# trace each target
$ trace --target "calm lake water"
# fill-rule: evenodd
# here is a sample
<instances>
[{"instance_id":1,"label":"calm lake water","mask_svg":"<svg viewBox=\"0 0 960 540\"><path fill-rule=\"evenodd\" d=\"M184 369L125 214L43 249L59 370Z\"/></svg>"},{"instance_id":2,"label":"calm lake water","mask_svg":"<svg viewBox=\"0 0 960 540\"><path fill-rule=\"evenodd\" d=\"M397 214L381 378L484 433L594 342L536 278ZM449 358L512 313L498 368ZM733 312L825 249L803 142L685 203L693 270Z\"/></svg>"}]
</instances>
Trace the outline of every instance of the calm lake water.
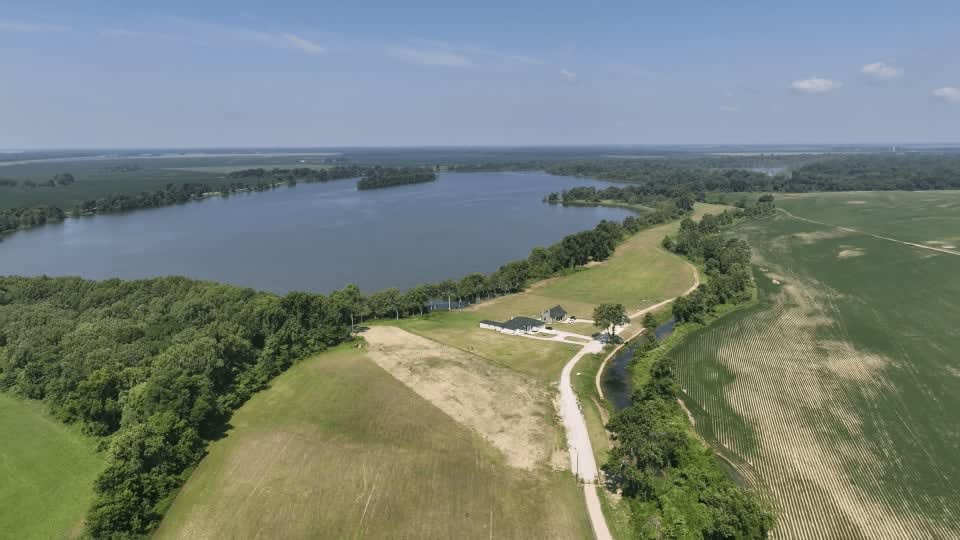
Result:
<instances>
[{"instance_id":1,"label":"calm lake water","mask_svg":"<svg viewBox=\"0 0 960 540\"><path fill-rule=\"evenodd\" d=\"M593 227L603 219L621 220L629 214L624 209L550 206L541 201L551 191L600 182L536 173L442 173L437 182L358 192L355 179L299 186L115 215L84 217L13 234L0 241L0 275L68 275L96 279L115 277L129 279L173 275L224 282L282 293L292 290L327 292L353 282L369 292L388 287L408 288L422 283L460 277L473 271L491 272L506 262L525 257L533 247L550 245L566 235Z\"/></svg>"}]
</instances>

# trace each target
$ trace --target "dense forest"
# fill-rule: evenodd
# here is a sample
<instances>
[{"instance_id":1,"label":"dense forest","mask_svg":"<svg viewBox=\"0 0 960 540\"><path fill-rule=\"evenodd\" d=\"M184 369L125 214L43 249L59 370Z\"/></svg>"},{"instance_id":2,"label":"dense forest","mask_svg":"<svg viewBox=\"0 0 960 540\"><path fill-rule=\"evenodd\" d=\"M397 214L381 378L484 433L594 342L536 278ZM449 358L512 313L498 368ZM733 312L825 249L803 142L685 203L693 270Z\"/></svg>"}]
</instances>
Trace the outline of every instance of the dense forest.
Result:
<instances>
[{"instance_id":1,"label":"dense forest","mask_svg":"<svg viewBox=\"0 0 960 540\"><path fill-rule=\"evenodd\" d=\"M436 175L434 171L429 169L376 168L367 173L357 184L357 190L371 190L411 184L431 182L436 180Z\"/></svg>"},{"instance_id":2,"label":"dense forest","mask_svg":"<svg viewBox=\"0 0 960 540\"><path fill-rule=\"evenodd\" d=\"M646 383L635 391L631 405L616 413L606 426L616 444L603 468L611 488L620 490L630 502L633 520L632 525L638 537L738 539L743 538L765 538L773 523L773 516L753 493L737 486L718 464L711 451L691 434L687 419L678 402L680 391L672 370L672 361L658 349L658 341L652 339L636 349L633 370L640 364L650 371ZM699 224L685 218L677 239L664 238L664 246L704 266L708 279L693 292L674 303L673 313L680 325L688 322L705 322L705 318L717 305L742 303L750 298L752 283L749 272L750 246L743 240L723 237L720 229L742 218L766 216L774 212L772 198L767 196L747 210L732 210L704 217Z\"/></svg>"}]
</instances>

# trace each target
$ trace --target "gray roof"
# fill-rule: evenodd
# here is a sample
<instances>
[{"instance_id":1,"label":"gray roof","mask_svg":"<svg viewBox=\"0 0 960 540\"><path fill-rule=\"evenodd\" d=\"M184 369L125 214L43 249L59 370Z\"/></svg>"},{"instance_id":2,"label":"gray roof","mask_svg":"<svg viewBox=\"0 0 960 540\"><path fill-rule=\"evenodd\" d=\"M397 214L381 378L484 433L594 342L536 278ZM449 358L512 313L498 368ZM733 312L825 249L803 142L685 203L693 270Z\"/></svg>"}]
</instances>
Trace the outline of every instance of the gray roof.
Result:
<instances>
[{"instance_id":1,"label":"gray roof","mask_svg":"<svg viewBox=\"0 0 960 540\"><path fill-rule=\"evenodd\" d=\"M481 319L480 324L485 324L498 327L503 327L503 323L498 322L490 320L482 320Z\"/></svg>"},{"instance_id":2,"label":"gray roof","mask_svg":"<svg viewBox=\"0 0 960 540\"><path fill-rule=\"evenodd\" d=\"M515 317L502 324L502 327L511 330L518 330L544 326L544 322L539 320L527 317Z\"/></svg>"},{"instance_id":3,"label":"gray roof","mask_svg":"<svg viewBox=\"0 0 960 540\"><path fill-rule=\"evenodd\" d=\"M549 313L550 317L555 319L563 317L567 315L567 312L559 305L550 308Z\"/></svg>"}]
</instances>

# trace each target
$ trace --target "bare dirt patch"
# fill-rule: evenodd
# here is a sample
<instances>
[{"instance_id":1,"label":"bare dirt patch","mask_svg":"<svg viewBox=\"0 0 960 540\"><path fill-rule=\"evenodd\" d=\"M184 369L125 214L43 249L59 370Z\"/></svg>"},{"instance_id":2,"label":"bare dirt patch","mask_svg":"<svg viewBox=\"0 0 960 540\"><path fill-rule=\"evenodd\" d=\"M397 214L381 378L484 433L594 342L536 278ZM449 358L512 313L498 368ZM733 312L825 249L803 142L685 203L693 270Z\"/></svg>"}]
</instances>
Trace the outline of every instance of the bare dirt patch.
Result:
<instances>
[{"instance_id":1,"label":"bare dirt patch","mask_svg":"<svg viewBox=\"0 0 960 540\"><path fill-rule=\"evenodd\" d=\"M851 258L858 257L862 256L866 254L865 250L858 248L845 248L838 252L837 257L842 259L847 258Z\"/></svg>"},{"instance_id":2,"label":"bare dirt patch","mask_svg":"<svg viewBox=\"0 0 960 540\"><path fill-rule=\"evenodd\" d=\"M812 232L796 233L790 235L790 237L798 240L804 244L811 244L820 241L844 237L851 233L847 231L838 229L831 229Z\"/></svg>"},{"instance_id":3,"label":"bare dirt patch","mask_svg":"<svg viewBox=\"0 0 960 540\"><path fill-rule=\"evenodd\" d=\"M956 246L948 242L940 241L926 241L925 244L944 249L956 249Z\"/></svg>"},{"instance_id":4,"label":"bare dirt patch","mask_svg":"<svg viewBox=\"0 0 960 540\"><path fill-rule=\"evenodd\" d=\"M556 450L554 429L548 425L546 416L555 414L550 392L538 381L455 348L441 344L394 327L373 327L363 334L369 344L368 356L392 375L457 421L474 429L503 453L508 463L514 467L532 469L542 464L552 462L552 455Z\"/></svg>"},{"instance_id":5,"label":"bare dirt patch","mask_svg":"<svg viewBox=\"0 0 960 540\"><path fill-rule=\"evenodd\" d=\"M852 205L863 205L867 204L867 201L861 200L850 200L852 201L847 201L847 203L845 204Z\"/></svg>"}]
</instances>

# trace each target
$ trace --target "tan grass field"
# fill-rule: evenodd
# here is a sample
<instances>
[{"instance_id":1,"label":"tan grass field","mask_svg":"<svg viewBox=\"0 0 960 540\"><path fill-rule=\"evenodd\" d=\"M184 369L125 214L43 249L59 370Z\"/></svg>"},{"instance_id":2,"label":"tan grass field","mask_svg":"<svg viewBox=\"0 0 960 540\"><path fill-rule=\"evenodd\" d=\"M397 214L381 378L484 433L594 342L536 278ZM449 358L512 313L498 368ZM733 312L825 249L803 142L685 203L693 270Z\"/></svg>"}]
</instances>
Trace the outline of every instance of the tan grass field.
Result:
<instances>
[{"instance_id":1,"label":"tan grass field","mask_svg":"<svg viewBox=\"0 0 960 540\"><path fill-rule=\"evenodd\" d=\"M368 344L367 356L396 378L458 422L475 430L502 452L510 466L531 470L557 463L559 468L566 468L568 463L561 430L554 420L553 392L535 378L491 363L460 350L393 327L373 327L363 334Z\"/></svg>"},{"instance_id":2,"label":"tan grass field","mask_svg":"<svg viewBox=\"0 0 960 540\"><path fill-rule=\"evenodd\" d=\"M233 415L233 430L215 444L176 499L155 536L159 538L382 538L433 539L462 538L588 538L590 533L582 498L569 473L541 468L533 471L510 467L502 453L470 428L462 425L376 365L362 350L343 347L305 360L277 378L269 390L259 393Z\"/></svg>"}]
</instances>

